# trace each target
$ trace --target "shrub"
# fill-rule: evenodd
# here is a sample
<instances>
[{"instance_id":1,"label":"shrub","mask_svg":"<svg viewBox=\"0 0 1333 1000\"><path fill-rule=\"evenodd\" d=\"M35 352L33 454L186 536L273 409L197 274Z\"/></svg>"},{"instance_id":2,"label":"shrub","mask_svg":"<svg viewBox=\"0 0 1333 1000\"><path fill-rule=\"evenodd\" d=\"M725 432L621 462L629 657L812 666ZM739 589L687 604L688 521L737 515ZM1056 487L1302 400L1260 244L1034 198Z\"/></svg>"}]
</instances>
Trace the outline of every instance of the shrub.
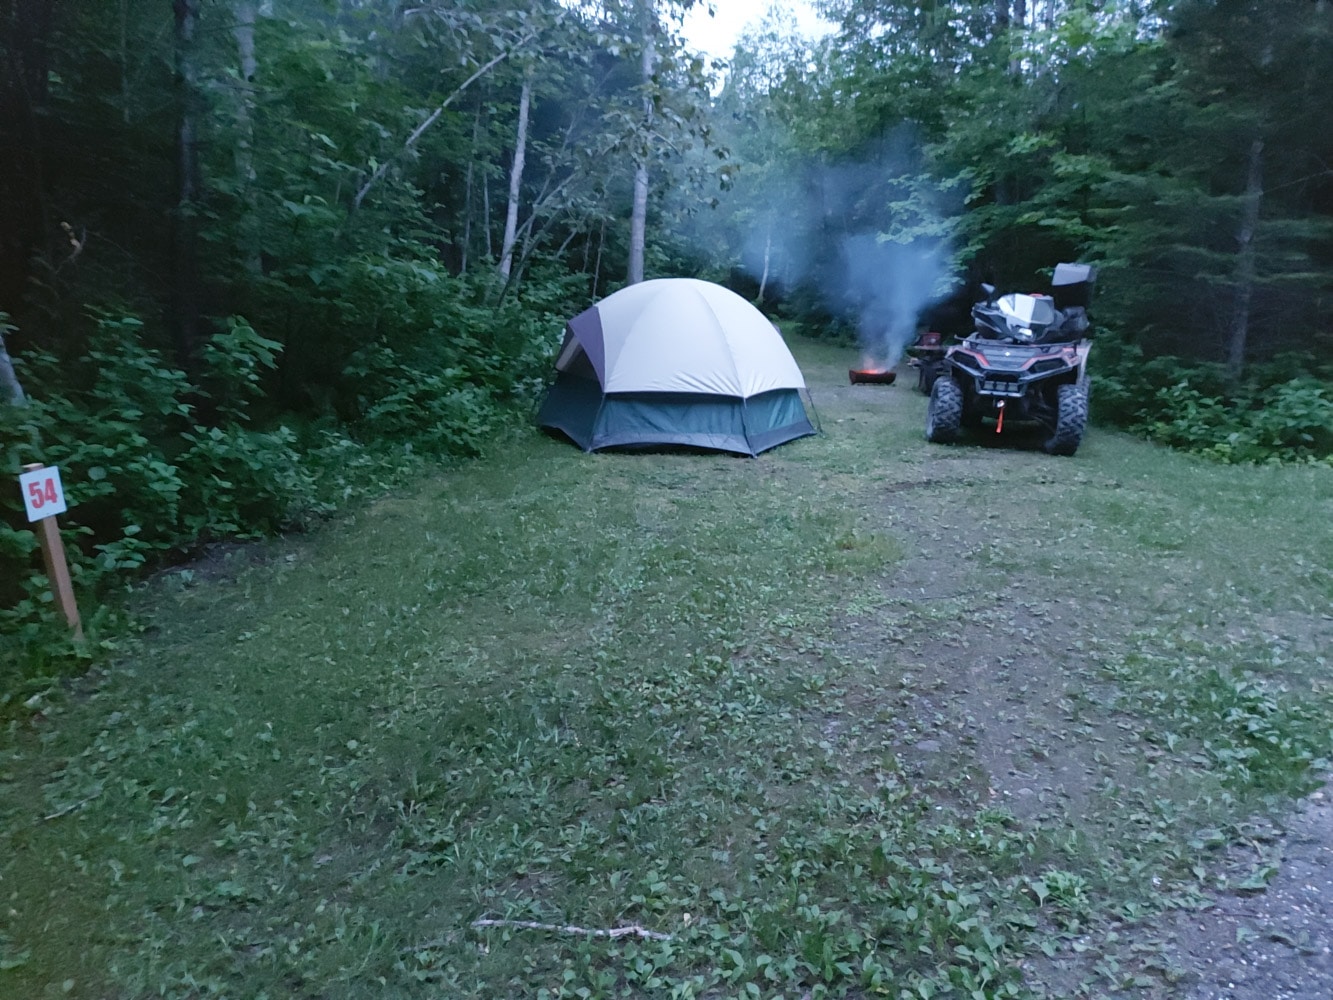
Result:
<instances>
[{"instance_id":1,"label":"shrub","mask_svg":"<svg viewBox=\"0 0 1333 1000\"><path fill-rule=\"evenodd\" d=\"M212 538L253 536L300 524L322 509L290 429L259 431L247 426L249 405L259 398L262 372L275 366L279 344L261 338L245 320L230 318L204 348L198 386L144 342L142 323L133 316L95 314L85 353L65 360L33 350L16 359L30 397L26 407L9 406L0 423L0 439L8 472L16 475L22 464L37 461L60 466L70 509L61 519L73 576L81 593L99 595L126 578ZM19 658L28 661L49 644L49 598L45 578L34 570L36 544L15 490L0 492L0 632L21 637ZM197 419L197 400L217 401L213 427Z\"/></svg>"},{"instance_id":2,"label":"shrub","mask_svg":"<svg viewBox=\"0 0 1333 1000\"><path fill-rule=\"evenodd\" d=\"M1252 396L1243 440L1246 447L1255 453L1246 460L1257 460L1261 457L1275 456L1282 459L1328 459L1333 456L1333 393L1328 386L1309 378L1297 377Z\"/></svg>"},{"instance_id":3,"label":"shrub","mask_svg":"<svg viewBox=\"0 0 1333 1000\"><path fill-rule=\"evenodd\" d=\"M344 360L303 370L308 388L338 404L303 439L288 422L253 427L255 411L282 412L271 389L285 348L239 316L225 319L200 352L198 370L189 378L152 346L138 317L107 312L91 314L84 349L65 358L30 349L16 359L30 402L0 414L0 448L8 472L16 474L23 463L37 461L61 466L70 508L61 520L77 589L97 602L125 580L215 539L258 536L305 525L338 500L392 481L413 464L412 454L477 455L501 425L522 410L542 383L579 281L535 268L522 301L503 300L493 276L454 278L417 248L403 257L351 257L333 265L293 308L300 323L325 322L325 328L306 330L307 347L318 342L322 354ZM20 638L5 653L29 673L42 663L75 655L51 611L46 581L36 570L36 543L16 491L0 491L0 633ZM11 687L0 673L0 692Z\"/></svg>"},{"instance_id":4,"label":"shrub","mask_svg":"<svg viewBox=\"0 0 1333 1000\"><path fill-rule=\"evenodd\" d=\"M315 479L297 448L296 434L284 426L268 432L255 431L233 423L220 427L197 427L183 436L190 446L177 460L181 476L191 487L180 507L183 532L191 544L229 536L252 538L307 525L314 516L330 508L316 497Z\"/></svg>"},{"instance_id":5,"label":"shrub","mask_svg":"<svg viewBox=\"0 0 1333 1000\"><path fill-rule=\"evenodd\" d=\"M485 388L469 382L469 373L461 367L448 367L428 372L403 363L387 345L377 344L360 351L344 373L358 388L358 416L354 425L364 436L408 443L424 451L441 454L477 455L500 416L497 401Z\"/></svg>"},{"instance_id":6,"label":"shrub","mask_svg":"<svg viewBox=\"0 0 1333 1000\"><path fill-rule=\"evenodd\" d=\"M524 285L522 301L502 296L502 287L492 272L452 276L428 247L403 241L390 253L360 254L308 271L294 272L268 284L263 308L295 357L285 404L304 407L310 400L329 401L340 419L356 424L380 395L364 383L368 363L365 351L380 346L390 349L397 364L428 376L455 369L456 379L481 388L497 400L511 396L544 373L565 319L571 312L580 282L568 276L548 277L540 266ZM383 389L389 393L416 379L399 372Z\"/></svg>"},{"instance_id":7,"label":"shrub","mask_svg":"<svg viewBox=\"0 0 1333 1000\"><path fill-rule=\"evenodd\" d=\"M404 241L387 254L354 253L314 267L290 267L265 279L257 306L287 343L267 338L244 317L226 318L199 351L198 367L188 376L155 348L140 318L122 313L94 311L61 356L30 348L14 359L30 401L0 413L0 450L8 473L33 460L61 466L70 508L61 519L76 585L91 605L132 577L216 539L258 536L305 525L340 499L393 482L416 463L415 455L477 455L505 422L524 411L545 379L565 318L580 307L584 280L534 260L520 300L507 295L491 270L464 277L450 276L430 248ZM22 639L5 647L25 667L73 654L51 612L46 580L36 571L36 544L17 494L0 490L0 633Z\"/></svg>"},{"instance_id":8,"label":"shrub","mask_svg":"<svg viewBox=\"0 0 1333 1000\"><path fill-rule=\"evenodd\" d=\"M1291 354L1252 369L1240 385L1229 384L1221 365L1188 362L1172 357L1147 358L1141 349L1109 336L1099 347L1094 369L1094 412L1099 420L1117 424L1158 442L1226 463L1333 461L1333 393L1327 381L1309 374L1310 366Z\"/></svg>"},{"instance_id":9,"label":"shrub","mask_svg":"<svg viewBox=\"0 0 1333 1000\"><path fill-rule=\"evenodd\" d=\"M1327 388L1309 379L1296 379L1263 390L1251 387L1226 399L1203 394L1185 380L1156 393L1153 407L1145 410L1136 428L1156 441L1227 463L1333 461L1333 397Z\"/></svg>"}]
</instances>

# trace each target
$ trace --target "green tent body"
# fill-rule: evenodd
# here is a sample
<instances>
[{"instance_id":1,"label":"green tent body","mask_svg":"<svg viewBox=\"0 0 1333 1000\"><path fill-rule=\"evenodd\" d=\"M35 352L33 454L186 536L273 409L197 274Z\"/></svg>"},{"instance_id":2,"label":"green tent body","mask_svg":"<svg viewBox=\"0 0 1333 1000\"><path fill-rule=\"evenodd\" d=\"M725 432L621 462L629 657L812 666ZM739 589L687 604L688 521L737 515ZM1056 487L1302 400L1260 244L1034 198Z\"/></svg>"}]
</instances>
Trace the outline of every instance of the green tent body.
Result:
<instances>
[{"instance_id":1,"label":"green tent body","mask_svg":"<svg viewBox=\"0 0 1333 1000\"><path fill-rule=\"evenodd\" d=\"M682 446L752 455L814 432L800 394L805 380L777 330L752 304L721 286L693 279L657 279L623 288L569 321L557 365L557 377L537 417L542 427L562 433L587 452L604 449Z\"/></svg>"}]
</instances>

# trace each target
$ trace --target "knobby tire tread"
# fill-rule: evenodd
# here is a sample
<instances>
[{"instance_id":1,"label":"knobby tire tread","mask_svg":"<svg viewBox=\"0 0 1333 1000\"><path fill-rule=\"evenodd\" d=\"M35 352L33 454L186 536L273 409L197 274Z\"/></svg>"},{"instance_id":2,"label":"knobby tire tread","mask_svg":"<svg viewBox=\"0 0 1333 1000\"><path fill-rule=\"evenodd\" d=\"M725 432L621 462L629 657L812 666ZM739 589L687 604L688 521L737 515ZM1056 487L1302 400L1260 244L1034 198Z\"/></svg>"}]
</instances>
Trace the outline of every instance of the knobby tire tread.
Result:
<instances>
[{"instance_id":1,"label":"knobby tire tread","mask_svg":"<svg viewBox=\"0 0 1333 1000\"><path fill-rule=\"evenodd\" d=\"M1058 386L1056 427L1052 436L1045 444L1045 450L1051 455L1070 456L1075 454L1085 431L1088 414L1088 393L1082 385L1070 384Z\"/></svg>"},{"instance_id":2,"label":"knobby tire tread","mask_svg":"<svg viewBox=\"0 0 1333 1000\"><path fill-rule=\"evenodd\" d=\"M934 443L950 443L956 441L959 437L964 405L963 391L948 375L941 375L932 386L927 416L926 439Z\"/></svg>"}]
</instances>

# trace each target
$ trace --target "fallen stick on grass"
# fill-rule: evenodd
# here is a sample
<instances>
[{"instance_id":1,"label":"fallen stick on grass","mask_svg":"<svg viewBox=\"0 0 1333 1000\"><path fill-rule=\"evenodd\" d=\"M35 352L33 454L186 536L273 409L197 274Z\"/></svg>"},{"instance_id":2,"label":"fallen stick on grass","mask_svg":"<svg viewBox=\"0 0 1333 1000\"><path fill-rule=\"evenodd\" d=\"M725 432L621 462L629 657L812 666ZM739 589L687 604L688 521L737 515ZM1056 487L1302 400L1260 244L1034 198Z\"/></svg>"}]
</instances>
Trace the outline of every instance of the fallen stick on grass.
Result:
<instances>
[{"instance_id":1,"label":"fallen stick on grass","mask_svg":"<svg viewBox=\"0 0 1333 1000\"><path fill-rule=\"evenodd\" d=\"M609 929L592 929L575 926L526 921L495 919L478 919L470 925L475 928L495 927L551 931L565 934L613 938L632 936L656 940L671 940L673 935L649 930L637 925L633 925Z\"/></svg>"},{"instance_id":2,"label":"fallen stick on grass","mask_svg":"<svg viewBox=\"0 0 1333 1000\"><path fill-rule=\"evenodd\" d=\"M42 817L43 822L48 822L62 817L78 810L84 806L98 798L102 793L102 788L99 786L92 794L85 798L64 807Z\"/></svg>"}]
</instances>

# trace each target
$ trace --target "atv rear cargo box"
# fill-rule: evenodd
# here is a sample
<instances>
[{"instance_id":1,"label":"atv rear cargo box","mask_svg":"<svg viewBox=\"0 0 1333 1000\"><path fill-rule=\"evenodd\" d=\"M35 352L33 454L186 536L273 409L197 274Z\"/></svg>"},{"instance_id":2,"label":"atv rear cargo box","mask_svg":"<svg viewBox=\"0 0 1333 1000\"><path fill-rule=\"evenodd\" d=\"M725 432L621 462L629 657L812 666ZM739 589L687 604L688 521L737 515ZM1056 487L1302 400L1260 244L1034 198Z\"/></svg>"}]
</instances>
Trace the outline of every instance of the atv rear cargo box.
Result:
<instances>
[{"instance_id":1,"label":"atv rear cargo box","mask_svg":"<svg viewBox=\"0 0 1333 1000\"><path fill-rule=\"evenodd\" d=\"M1096 268L1090 265L1073 263L1061 263L1056 266L1052 279L1052 295L1056 308L1062 311L1071 307L1090 308L1096 281Z\"/></svg>"}]
</instances>

